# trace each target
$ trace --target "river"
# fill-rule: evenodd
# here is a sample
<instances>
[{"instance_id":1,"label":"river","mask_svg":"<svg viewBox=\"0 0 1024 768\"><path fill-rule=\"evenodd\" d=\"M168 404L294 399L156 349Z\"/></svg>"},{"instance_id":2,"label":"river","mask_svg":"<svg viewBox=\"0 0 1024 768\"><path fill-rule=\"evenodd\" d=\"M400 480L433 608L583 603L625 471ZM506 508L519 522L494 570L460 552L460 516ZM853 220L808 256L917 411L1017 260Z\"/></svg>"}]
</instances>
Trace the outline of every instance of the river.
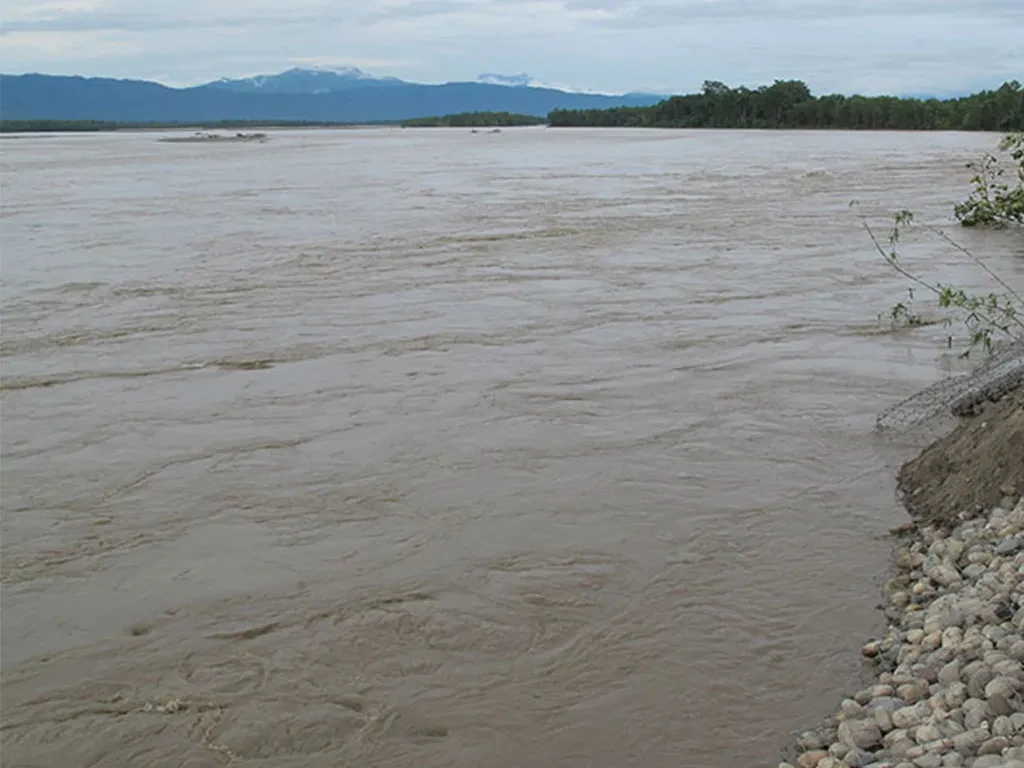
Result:
<instances>
[{"instance_id":1,"label":"river","mask_svg":"<svg viewBox=\"0 0 1024 768\"><path fill-rule=\"evenodd\" d=\"M814 725L859 678L858 646L883 624L876 606L889 555L888 529L904 521L891 474L919 445L873 433L875 414L949 370L940 325L893 334L875 316L902 298L905 285L870 247L858 210L884 232L888 211L911 207L923 221L950 225L951 204L968 194L966 163L999 140L980 134L528 129L476 134L457 129L274 131L266 144L160 143L158 133L25 137L1 143L3 268L2 399L3 750L14 766L301 766L705 768L774 764L790 733ZM946 280L976 280L957 253L922 235L909 239L906 258ZM1009 279L1024 285L1021 245L997 233L957 233Z\"/></svg>"}]
</instances>

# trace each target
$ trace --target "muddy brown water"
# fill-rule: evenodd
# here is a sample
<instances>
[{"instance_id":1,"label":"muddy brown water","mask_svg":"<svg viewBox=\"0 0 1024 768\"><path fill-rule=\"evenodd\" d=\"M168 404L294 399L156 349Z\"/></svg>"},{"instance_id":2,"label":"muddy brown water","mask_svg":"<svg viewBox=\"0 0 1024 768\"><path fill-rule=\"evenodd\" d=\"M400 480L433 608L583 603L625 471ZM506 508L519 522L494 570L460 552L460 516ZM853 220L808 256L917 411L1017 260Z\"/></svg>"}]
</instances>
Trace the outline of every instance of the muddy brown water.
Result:
<instances>
[{"instance_id":1,"label":"muddy brown water","mask_svg":"<svg viewBox=\"0 0 1024 768\"><path fill-rule=\"evenodd\" d=\"M633 766L710 768L773 764L792 731L814 724L858 679L857 646L881 625L875 606L888 555L887 528L902 521L892 473L916 446L872 433L876 412L944 373L941 327L891 335L875 319L904 289L871 250L850 199L884 228L884 213L903 206L940 225L967 189L965 162L996 143L994 135L525 130L472 135L467 130L275 132L267 145L162 144L157 134L39 137L0 144L3 188L2 638L4 763L14 766ZM1008 278L1024 285L1024 247L1006 234L962 233ZM974 279L952 252L918 236L906 254L947 279Z\"/></svg>"}]
</instances>

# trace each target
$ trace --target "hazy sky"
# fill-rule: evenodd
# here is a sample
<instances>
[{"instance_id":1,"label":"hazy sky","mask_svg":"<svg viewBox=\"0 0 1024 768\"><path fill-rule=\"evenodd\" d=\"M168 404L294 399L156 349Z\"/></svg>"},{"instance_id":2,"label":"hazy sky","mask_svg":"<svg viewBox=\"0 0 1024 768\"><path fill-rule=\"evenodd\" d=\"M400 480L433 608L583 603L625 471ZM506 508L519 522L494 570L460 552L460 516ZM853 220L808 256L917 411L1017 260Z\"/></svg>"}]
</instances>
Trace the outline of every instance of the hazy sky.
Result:
<instances>
[{"instance_id":1,"label":"hazy sky","mask_svg":"<svg viewBox=\"0 0 1024 768\"><path fill-rule=\"evenodd\" d=\"M277 72L296 65L356 66L373 73L426 82L474 79L479 72L528 73L538 81L575 88L617 92L642 89L664 92L695 91L706 78L753 86L779 78L804 78L815 92L948 93L994 86L1009 78L1024 79L1024 0L173 0L0 0L0 69L6 72L40 72L154 79L172 85L195 84L219 77Z\"/></svg>"}]
</instances>

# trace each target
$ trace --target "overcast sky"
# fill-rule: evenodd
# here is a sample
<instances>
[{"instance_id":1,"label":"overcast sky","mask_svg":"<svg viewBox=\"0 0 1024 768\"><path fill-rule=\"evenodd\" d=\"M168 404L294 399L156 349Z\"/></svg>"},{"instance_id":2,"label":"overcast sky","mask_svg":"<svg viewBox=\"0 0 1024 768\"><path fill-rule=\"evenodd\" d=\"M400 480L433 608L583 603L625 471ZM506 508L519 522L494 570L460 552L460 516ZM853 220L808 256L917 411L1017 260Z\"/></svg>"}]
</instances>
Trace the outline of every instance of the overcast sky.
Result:
<instances>
[{"instance_id":1,"label":"overcast sky","mask_svg":"<svg viewBox=\"0 0 1024 768\"><path fill-rule=\"evenodd\" d=\"M0 0L0 69L6 72L38 72L152 79L172 85L192 85L220 77L272 73L298 65L355 66L376 74L426 82L474 79L480 72L527 73L542 83L609 92L640 90L683 92L697 90L705 78L755 86L779 78L805 79L815 92L922 93L944 94L996 86L1006 79L1024 79L1024 0L173 0Z\"/></svg>"}]
</instances>

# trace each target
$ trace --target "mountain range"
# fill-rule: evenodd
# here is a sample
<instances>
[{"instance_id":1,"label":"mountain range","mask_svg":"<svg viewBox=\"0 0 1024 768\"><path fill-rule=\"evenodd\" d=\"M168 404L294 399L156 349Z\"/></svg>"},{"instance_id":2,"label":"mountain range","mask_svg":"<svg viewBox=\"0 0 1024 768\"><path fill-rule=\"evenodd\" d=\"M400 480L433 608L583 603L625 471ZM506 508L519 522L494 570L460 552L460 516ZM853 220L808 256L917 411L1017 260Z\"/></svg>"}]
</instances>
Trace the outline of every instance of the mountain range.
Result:
<instances>
[{"instance_id":1,"label":"mountain range","mask_svg":"<svg viewBox=\"0 0 1024 768\"><path fill-rule=\"evenodd\" d=\"M188 123L226 121L290 121L356 123L382 122L476 111L501 111L542 116L554 109L584 109L652 105L664 97L640 93L613 95L574 92L533 85L528 75L481 75L477 82L453 82L435 85L408 82L394 78L378 78L354 68L342 69L293 69L277 74L238 79L222 79L195 87L173 88L149 81L35 74L0 75L0 118L12 120L89 120L141 123Z\"/></svg>"},{"instance_id":2,"label":"mountain range","mask_svg":"<svg viewBox=\"0 0 1024 768\"><path fill-rule=\"evenodd\" d=\"M318 94L367 87L382 87L407 85L412 84L394 77L377 77L354 67L340 68L315 67L317 68L294 68L278 74L270 75L258 75L251 77L235 79L223 78L205 85L243 93L267 93Z\"/></svg>"}]
</instances>

